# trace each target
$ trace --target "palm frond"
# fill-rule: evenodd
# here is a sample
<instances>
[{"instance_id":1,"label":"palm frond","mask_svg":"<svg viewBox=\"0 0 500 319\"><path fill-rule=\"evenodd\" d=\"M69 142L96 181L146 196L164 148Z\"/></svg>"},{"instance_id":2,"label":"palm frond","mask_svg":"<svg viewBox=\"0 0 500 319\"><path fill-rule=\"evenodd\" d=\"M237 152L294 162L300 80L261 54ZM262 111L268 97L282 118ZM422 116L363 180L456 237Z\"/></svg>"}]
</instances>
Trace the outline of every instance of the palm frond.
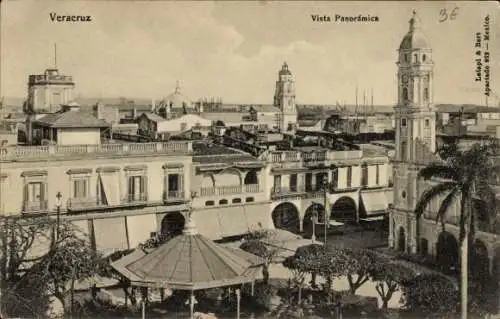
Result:
<instances>
[{"instance_id":1,"label":"palm frond","mask_svg":"<svg viewBox=\"0 0 500 319\"><path fill-rule=\"evenodd\" d=\"M450 179L455 181L459 181L459 176L454 168L442 164L434 163L420 170L418 174L418 178L423 178L424 180L428 180L432 178L437 178Z\"/></svg>"},{"instance_id":2,"label":"palm frond","mask_svg":"<svg viewBox=\"0 0 500 319\"><path fill-rule=\"evenodd\" d=\"M445 198L442 202L440 206L437 214L436 221L437 222L441 221L441 223L444 229L444 227L445 219L447 210L451 205L458 194L458 190L460 190L456 187L454 187L451 191Z\"/></svg>"},{"instance_id":3,"label":"palm frond","mask_svg":"<svg viewBox=\"0 0 500 319\"><path fill-rule=\"evenodd\" d=\"M426 207L430 202L434 198L448 191L452 190L457 186L457 182L443 182L432 187L426 190L419 199L416 205L415 212L418 218L423 214Z\"/></svg>"}]
</instances>

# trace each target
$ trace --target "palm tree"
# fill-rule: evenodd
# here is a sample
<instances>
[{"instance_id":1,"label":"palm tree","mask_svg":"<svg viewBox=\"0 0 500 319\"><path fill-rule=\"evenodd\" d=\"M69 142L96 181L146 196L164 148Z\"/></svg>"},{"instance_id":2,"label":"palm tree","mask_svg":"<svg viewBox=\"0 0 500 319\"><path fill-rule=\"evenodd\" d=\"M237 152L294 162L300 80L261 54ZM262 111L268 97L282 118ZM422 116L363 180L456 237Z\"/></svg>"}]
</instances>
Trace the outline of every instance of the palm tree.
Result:
<instances>
[{"instance_id":1,"label":"palm tree","mask_svg":"<svg viewBox=\"0 0 500 319\"><path fill-rule=\"evenodd\" d=\"M478 221L482 219L493 221L494 204L495 195L489 183L493 171L491 163L491 156L497 153L498 145L495 141L482 144L476 144L466 150L461 150L457 147L451 147L444 149L440 153L443 161L439 163L433 163L419 171L418 177L425 180L432 180L436 183L423 193L416 205L415 212L418 220L424 213L426 207L432 199L444 196L437 213L436 222L440 222L444 230L446 219L446 213L455 200L460 200L459 224L460 236L459 235L461 262L461 314L463 319L467 318L468 286L468 243L474 236ZM478 199L486 204L487 209L483 212L473 209L473 199Z\"/></svg>"}]
</instances>

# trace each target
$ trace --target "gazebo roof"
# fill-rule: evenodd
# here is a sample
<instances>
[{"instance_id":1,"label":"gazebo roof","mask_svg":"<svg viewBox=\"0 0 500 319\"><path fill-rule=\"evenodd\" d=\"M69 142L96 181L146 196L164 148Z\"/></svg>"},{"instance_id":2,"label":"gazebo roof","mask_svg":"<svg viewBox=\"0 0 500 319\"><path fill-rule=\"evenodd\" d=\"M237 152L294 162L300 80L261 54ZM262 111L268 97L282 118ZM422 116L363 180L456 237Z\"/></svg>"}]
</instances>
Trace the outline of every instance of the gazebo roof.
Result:
<instances>
[{"instance_id":1,"label":"gazebo roof","mask_svg":"<svg viewBox=\"0 0 500 319\"><path fill-rule=\"evenodd\" d=\"M139 286L166 287L171 289L190 290L206 289L243 283L252 281L259 272L256 266L262 264L262 260L258 257L244 252L226 248L197 233L193 220L188 220L183 234L175 237L151 252L147 253L139 249L113 263L112 267L131 281L133 285Z\"/></svg>"}]
</instances>

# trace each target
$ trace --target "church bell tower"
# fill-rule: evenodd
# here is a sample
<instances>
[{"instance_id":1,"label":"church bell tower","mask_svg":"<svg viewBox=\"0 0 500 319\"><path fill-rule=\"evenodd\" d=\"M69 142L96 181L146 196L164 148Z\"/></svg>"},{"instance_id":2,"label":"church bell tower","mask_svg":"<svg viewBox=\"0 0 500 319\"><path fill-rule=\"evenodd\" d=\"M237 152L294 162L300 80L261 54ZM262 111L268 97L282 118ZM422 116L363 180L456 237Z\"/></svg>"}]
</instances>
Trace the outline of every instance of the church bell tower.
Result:
<instances>
[{"instance_id":1,"label":"church bell tower","mask_svg":"<svg viewBox=\"0 0 500 319\"><path fill-rule=\"evenodd\" d=\"M278 125L282 133L291 132L295 130L297 126L297 110L295 102L295 83L291 72L288 67L286 61L279 72L274 98L274 106L279 108L280 112L278 118Z\"/></svg>"},{"instance_id":2,"label":"church bell tower","mask_svg":"<svg viewBox=\"0 0 500 319\"><path fill-rule=\"evenodd\" d=\"M419 170L427 163L435 159L436 142L435 140L436 114L433 102L433 65L432 50L421 30L419 17L415 11L409 22L409 28L399 47L397 65L397 78L398 90L397 104L394 109L395 113L396 154L393 160L394 200L394 207L389 211L390 219L389 246L397 250L408 253L416 253L419 243L417 231L417 221L414 212L421 190L420 182L417 177Z\"/></svg>"},{"instance_id":3,"label":"church bell tower","mask_svg":"<svg viewBox=\"0 0 500 319\"><path fill-rule=\"evenodd\" d=\"M436 120L435 109L433 103L433 68L432 51L425 37L420 30L420 20L414 10L413 16L409 22L409 28L408 32L403 39L399 48L399 54L397 63L398 69L398 98L397 105L395 109L396 129L396 143L397 147L396 156L399 161L411 161L415 160L417 148L416 143L423 143L433 154L435 151L435 124Z\"/></svg>"}]
</instances>

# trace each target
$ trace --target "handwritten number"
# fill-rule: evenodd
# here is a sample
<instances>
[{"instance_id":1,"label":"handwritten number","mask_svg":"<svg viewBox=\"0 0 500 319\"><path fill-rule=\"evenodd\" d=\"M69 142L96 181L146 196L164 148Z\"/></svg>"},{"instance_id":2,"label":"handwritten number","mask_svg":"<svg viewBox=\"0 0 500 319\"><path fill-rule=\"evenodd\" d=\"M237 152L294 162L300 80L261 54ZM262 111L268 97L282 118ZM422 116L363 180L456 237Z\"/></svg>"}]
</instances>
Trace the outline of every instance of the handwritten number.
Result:
<instances>
[{"instance_id":1,"label":"handwritten number","mask_svg":"<svg viewBox=\"0 0 500 319\"><path fill-rule=\"evenodd\" d=\"M448 19L448 15L446 9L441 9L439 14L441 18L440 18L439 22L443 22L447 20Z\"/></svg>"},{"instance_id":2,"label":"handwritten number","mask_svg":"<svg viewBox=\"0 0 500 319\"><path fill-rule=\"evenodd\" d=\"M440 22L444 22L448 20L455 20L458 14L459 7L455 7L448 15L448 13L447 9L444 8L440 10L439 14L440 18L438 21Z\"/></svg>"}]
</instances>

